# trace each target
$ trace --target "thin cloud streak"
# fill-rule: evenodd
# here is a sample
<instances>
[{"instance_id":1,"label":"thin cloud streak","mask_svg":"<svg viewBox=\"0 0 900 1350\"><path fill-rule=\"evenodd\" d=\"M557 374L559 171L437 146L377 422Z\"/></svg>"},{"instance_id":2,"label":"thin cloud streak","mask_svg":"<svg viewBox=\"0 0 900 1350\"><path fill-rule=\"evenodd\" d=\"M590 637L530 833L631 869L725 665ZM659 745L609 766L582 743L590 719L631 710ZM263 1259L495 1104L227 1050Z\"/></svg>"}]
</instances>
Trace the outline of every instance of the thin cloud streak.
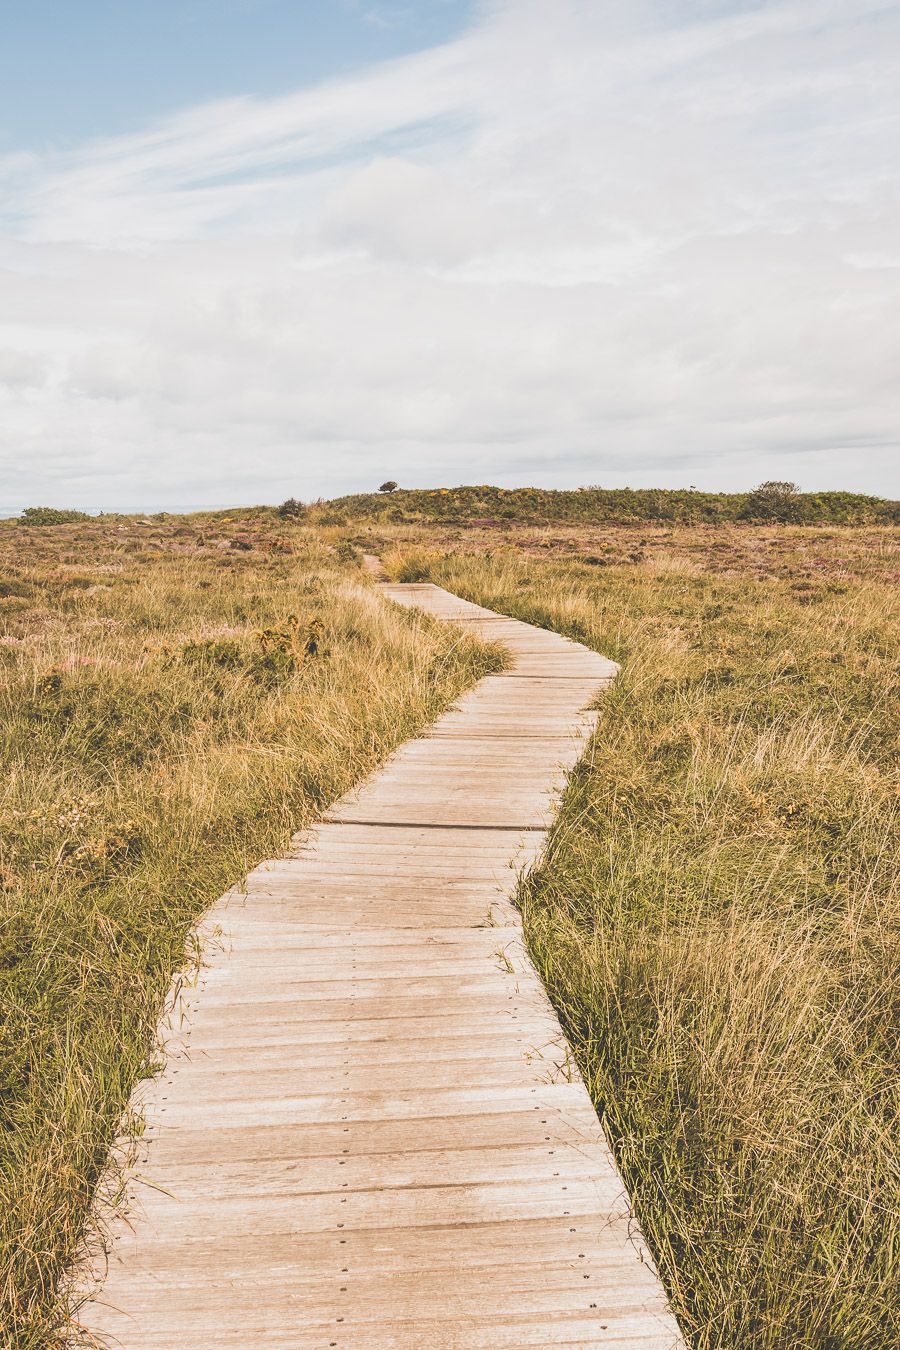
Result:
<instances>
[{"instance_id":1,"label":"thin cloud streak","mask_svg":"<svg viewBox=\"0 0 900 1350\"><path fill-rule=\"evenodd\" d=\"M796 477L806 485L897 492L900 193L891 171L900 115L900 12L878 0L772 3L716 11L651 3L524 0L484 7L479 23L450 44L284 98L232 100L187 110L137 135L95 143L59 160L0 160L7 226L0 238L0 453L8 509L40 496L102 507L332 492L394 476L402 481L687 482L713 487L744 486L767 476Z\"/></svg>"}]
</instances>

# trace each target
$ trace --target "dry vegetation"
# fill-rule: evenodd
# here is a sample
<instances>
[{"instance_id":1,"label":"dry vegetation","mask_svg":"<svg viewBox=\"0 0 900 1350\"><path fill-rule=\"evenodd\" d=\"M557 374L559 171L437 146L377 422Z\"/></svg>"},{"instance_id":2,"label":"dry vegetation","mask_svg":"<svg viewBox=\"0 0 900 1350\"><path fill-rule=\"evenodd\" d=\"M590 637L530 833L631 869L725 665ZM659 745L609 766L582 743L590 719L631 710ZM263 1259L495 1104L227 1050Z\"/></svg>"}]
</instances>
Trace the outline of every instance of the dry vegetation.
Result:
<instances>
[{"instance_id":1,"label":"dry vegetation","mask_svg":"<svg viewBox=\"0 0 900 1350\"><path fill-rule=\"evenodd\" d=\"M0 1320L8 1347L39 1350L62 1331L59 1277L72 1257L96 1177L133 1082L153 1063L153 1022L196 916L498 658L378 599L358 572L359 547L379 550L395 577L434 580L491 607L570 634L622 662L596 737L568 792L545 862L520 892L529 940L607 1126L677 1312L695 1350L886 1350L900 1343L900 1083L896 1051L900 1013L896 744L899 547L892 528L538 524L436 521L410 526L346 520L328 506L185 519L81 521L45 529L0 524L0 733L5 774L0 792L0 1182Z\"/></svg>"},{"instance_id":2,"label":"dry vegetation","mask_svg":"<svg viewBox=\"0 0 900 1350\"><path fill-rule=\"evenodd\" d=\"M341 532L361 546L395 558L398 566L415 566L425 571L445 554L515 554L530 560L583 565L599 578L602 569L644 565L663 568L669 563L712 575L763 580L782 579L792 585L832 581L844 584L856 579L900 585L900 551L897 530L880 527L806 527L721 525L686 528L665 525L539 526L522 522L499 529L480 525L401 528L372 525Z\"/></svg>"},{"instance_id":3,"label":"dry vegetation","mask_svg":"<svg viewBox=\"0 0 900 1350\"><path fill-rule=\"evenodd\" d=\"M267 512L248 517L86 521L39 529L0 524L0 1015L0 1345L21 1350L43 1350L64 1332L58 1280L72 1258L96 1180L133 1082L152 1065L154 1023L195 917L259 860L284 848L290 836L497 661L497 653L381 600L359 575L357 551L326 530L317 535Z\"/></svg>"},{"instance_id":4,"label":"dry vegetation","mask_svg":"<svg viewBox=\"0 0 900 1350\"><path fill-rule=\"evenodd\" d=\"M898 676L897 538L888 530L780 529L533 531L522 525L506 536L397 529L385 556L394 576L432 579L489 607L565 632L623 663L589 753L571 782L545 864L523 885L521 900L530 943L610 1135L683 1327L697 1350L885 1350L900 1344L900 1072L900 935L896 752Z\"/></svg>"}]
</instances>

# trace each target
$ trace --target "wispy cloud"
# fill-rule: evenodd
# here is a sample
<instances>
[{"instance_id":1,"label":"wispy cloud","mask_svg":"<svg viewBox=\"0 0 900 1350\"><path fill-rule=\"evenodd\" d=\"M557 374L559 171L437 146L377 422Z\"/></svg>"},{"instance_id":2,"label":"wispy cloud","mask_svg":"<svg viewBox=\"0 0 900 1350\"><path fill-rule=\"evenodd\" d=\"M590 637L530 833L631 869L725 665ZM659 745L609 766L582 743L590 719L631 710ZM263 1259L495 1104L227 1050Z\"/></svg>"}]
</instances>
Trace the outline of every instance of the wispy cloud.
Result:
<instances>
[{"instance_id":1,"label":"wispy cloud","mask_svg":"<svg viewBox=\"0 0 900 1350\"><path fill-rule=\"evenodd\" d=\"M136 135L93 143L66 157L0 159L0 411L0 452L10 483L3 506L42 495L101 505L317 493L390 475L404 480L683 481L725 486L773 476L894 491L900 404L897 385L900 206L892 167L900 117L900 10L878 0L663 5L662 0L519 0L484 6L479 22L455 42L284 98L232 100L187 110Z\"/></svg>"}]
</instances>

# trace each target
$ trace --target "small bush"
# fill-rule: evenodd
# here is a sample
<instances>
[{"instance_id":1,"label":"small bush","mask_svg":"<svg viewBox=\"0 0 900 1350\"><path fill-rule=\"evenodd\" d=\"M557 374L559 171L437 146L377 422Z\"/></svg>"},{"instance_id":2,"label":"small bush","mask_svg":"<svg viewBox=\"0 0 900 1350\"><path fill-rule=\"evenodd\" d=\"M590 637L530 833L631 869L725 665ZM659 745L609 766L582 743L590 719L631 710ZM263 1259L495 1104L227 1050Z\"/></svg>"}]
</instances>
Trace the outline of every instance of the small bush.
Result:
<instances>
[{"instance_id":1,"label":"small bush","mask_svg":"<svg viewBox=\"0 0 900 1350\"><path fill-rule=\"evenodd\" d=\"M303 503L291 497L282 503L277 508L277 513L280 517L290 519L302 518L306 516L306 508Z\"/></svg>"},{"instance_id":2,"label":"small bush","mask_svg":"<svg viewBox=\"0 0 900 1350\"><path fill-rule=\"evenodd\" d=\"M342 563L354 566L359 566L361 561L361 554L354 544L348 540L344 540L337 545L335 552L337 559Z\"/></svg>"},{"instance_id":3,"label":"small bush","mask_svg":"<svg viewBox=\"0 0 900 1350\"><path fill-rule=\"evenodd\" d=\"M0 578L0 599L13 598L27 598L33 594L34 588L31 583L12 577Z\"/></svg>"},{"instance_id":4,"label":"small bush","mask_svg":"<svg viewBox=\"0 0 900 1350\"><path fill-rule=\"evenodd\" d=\"M268 688L274 689L283 683L298 670L302 661L320 654L321 632L318 620L304 621L292 615L284 624L260 629L253 634L254 647L244 646L232 639L189 641L181 649L182 661L199 672L224 669L239 673Z\"/></svg>"},{"instance_id":5,"label":"small bush","mask_svg":"<svg viewBox=\"0 0 900 1350\"><path fill-rule=\"evenodd\" d=\"M33 526L45 526L75 523L89 519L87 513L72 509L63 509L48 507L29 507L24 510L18 520L18 524Z\"/></svg>"},{"instance_id":6,"label":"small bush","mask_svg":"<svg viewBox=\"0 0 900 1350\"><path fill-rule=\"evenodd\" d=\"M244 665L244 657L239 643L233 640L209 640L195 641L191 640L182 646L182 658L188 665L209 666L230 669L241 669Z\"/></svg>"},{"instance_id":7,"label":"small bush","mask_svg":"<svg viewBox=\"0 0 900 1350\"><path fill-rule=\"evenodd\" d=\"M800 523L804 517L804 503L798 487L794 482L773 480L762 483L748 494L740 517L745 519L786 523Z\"/></svg>"},{"instance_id":8,"label":"small bush","mask_svg":"<svg viewBox=\"0 0 900 1350\"><path fill-rule=\"evenodd\" d=\"M378 489L380 493L385 493L389 494L397 490L399 484L394 480L386 480Z\"/></svg>"}]
</instances>

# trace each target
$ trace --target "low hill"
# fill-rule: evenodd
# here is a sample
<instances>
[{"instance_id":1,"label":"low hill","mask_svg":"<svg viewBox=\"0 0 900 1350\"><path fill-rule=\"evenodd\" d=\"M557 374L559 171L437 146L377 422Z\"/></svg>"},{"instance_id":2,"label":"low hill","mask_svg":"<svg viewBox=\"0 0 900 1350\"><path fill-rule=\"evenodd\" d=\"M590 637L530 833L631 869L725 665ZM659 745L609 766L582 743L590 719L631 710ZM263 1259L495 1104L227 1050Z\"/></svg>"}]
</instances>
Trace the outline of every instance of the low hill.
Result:
<instances>
[{"instance_id":1,"label":"low hill","mask_svg":"<svg viewBox=\"0 0 900 1350\"><path fill-rule=\"evenodd\" d=\"M684 489L608 489L593 487L570 490L555 490L526 487L509 489L486 485L431 489L406 489L341 497L328 503L328 514L350 520L417 522L432 520L458 524L491 524L505 521L541 524L635 523L653 521L693 524L737 522L779 522L801 524L900 524L900 502L846 492L800 493L790 484L766 484L748 493L710 493Z\"/></svg>"}]
</instances>

